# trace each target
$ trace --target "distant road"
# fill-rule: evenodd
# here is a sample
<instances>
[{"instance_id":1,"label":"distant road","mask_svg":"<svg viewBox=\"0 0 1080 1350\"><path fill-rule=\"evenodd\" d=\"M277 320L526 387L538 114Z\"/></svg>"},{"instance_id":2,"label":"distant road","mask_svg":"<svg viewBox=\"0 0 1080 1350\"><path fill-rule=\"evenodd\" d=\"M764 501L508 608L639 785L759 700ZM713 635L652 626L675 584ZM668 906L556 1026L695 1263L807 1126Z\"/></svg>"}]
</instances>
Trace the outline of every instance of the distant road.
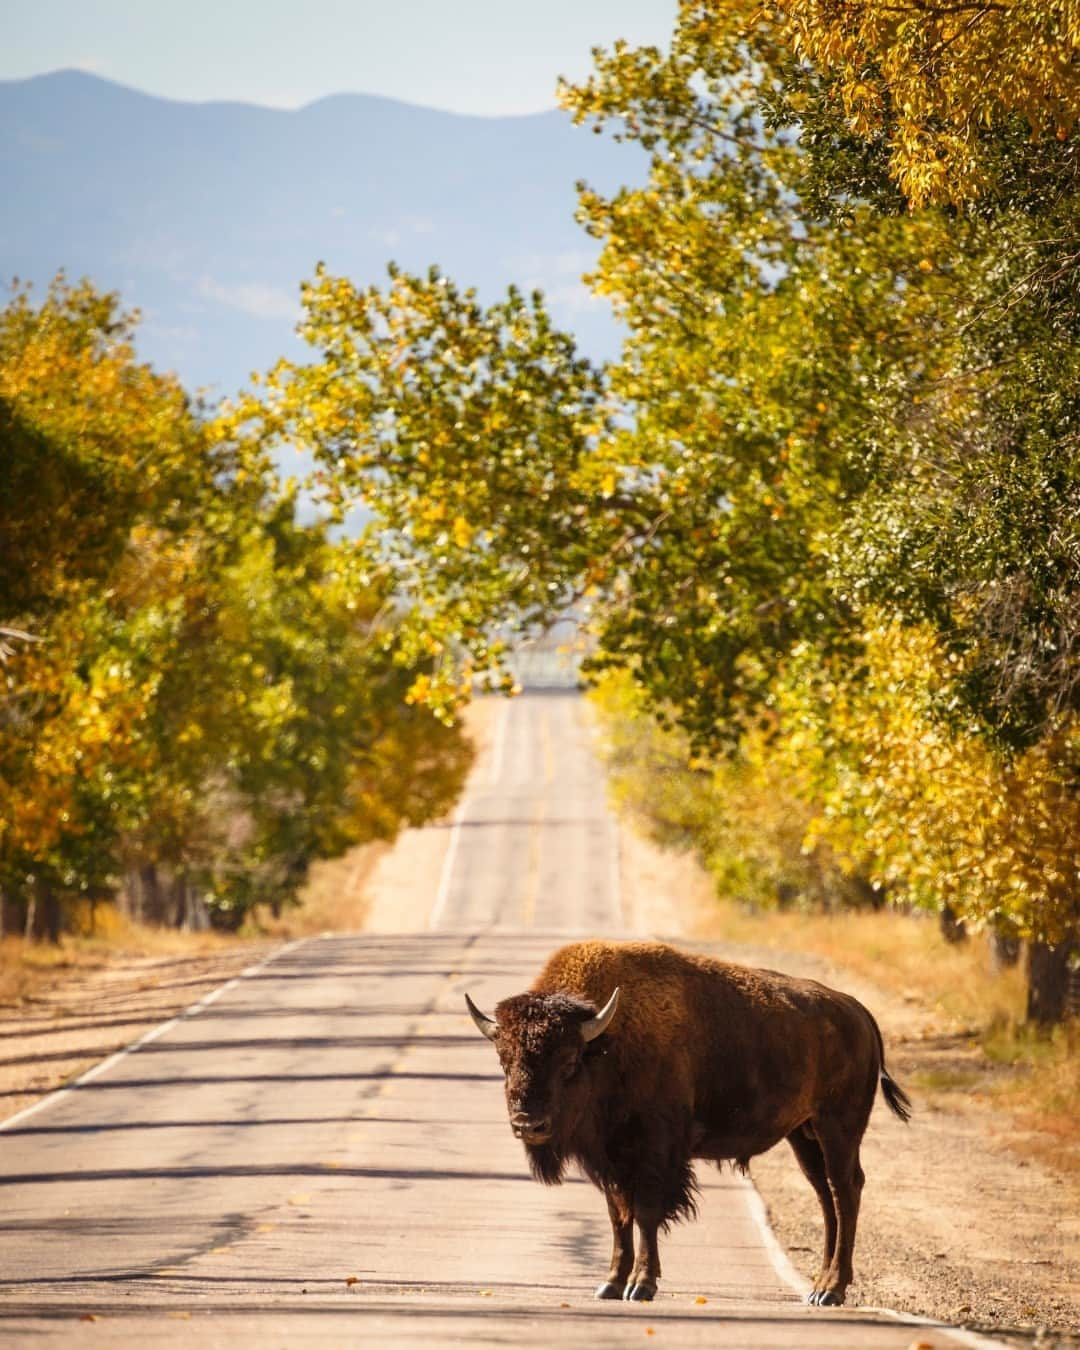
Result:
<instances>
[{"instance_id":1,"label":"distant road","mask_svg":"<svg viewBox=\"0 0 1080 1350\"><path fill-rule=\"evenodd\" d=\"M220 996L0 1134L0 1343L7 1345L214 1346L392 1345L639 1346L652 1334L658 1346L904 1347L953 1343L943 1333L861 1310L808 1310L770 1257L745 1183L702 1167L702 1218L666 1239L661 1297L652 1306L596 1303L590 1294L607 1267L610 1236L602 1198L581 1180L548 1190L533 1184L506 1122L497 1061L462 1010L465 989L485 1007L526 986L554 945L571 932L618 933L622 926L616 835L576 695L549 691L510 703L479 762L442 852L437 884L412 900L427 912L428 932L330 937L295 944L224 989Z\"/></svg>"},{"instance_id":2,"label":"distant road","mask_svg":"<svg viewBox=\"0 0 1080 1350\"><path fill-rule=\"evenodd\" d=\"M450 856L433 903L430 924L439 929L485 930L489 929L566 931L616 935L623 929L618 860L618 829L607 805L603 771L586 739L582 698L575 690L548 690L503 703L497 715L491 744L473 774L452 828Z\"/></svg>"}]
</instances>

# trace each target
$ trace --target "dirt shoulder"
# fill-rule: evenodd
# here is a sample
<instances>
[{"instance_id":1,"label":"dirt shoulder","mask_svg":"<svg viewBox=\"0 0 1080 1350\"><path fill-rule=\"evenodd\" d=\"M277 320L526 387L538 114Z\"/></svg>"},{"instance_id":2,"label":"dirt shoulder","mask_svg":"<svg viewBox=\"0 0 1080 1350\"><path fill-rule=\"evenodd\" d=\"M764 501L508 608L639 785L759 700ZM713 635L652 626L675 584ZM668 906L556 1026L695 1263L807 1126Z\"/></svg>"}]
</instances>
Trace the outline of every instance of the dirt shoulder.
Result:
<instances>
[{"instance_id":1,"label":"dirt shoulder","mask_svg":"<svg viewBox=\"0 0 1080 1350\"><path fill-rule=\"evenodd\" d=\"M39 981L35 993L15 1005L0 1005L0 1119L7 1119L127 1045L147 1031L192 1006L210 992L282 944L273 941L237 942L208 950L162 955L121 952L103 954L96 968L58 969L47 979Z\"/></svg>"},{"instance_id":2,"label":"dirt shoulder","mask_svg":"<svg viewBox=\"0 0 1080 1350\"><path fill-rule=\"evenodd\" d=\"M914 999L897 997L816 956L723 940L709 882L691 858L663 852L628 829L623 831L624 904L636 926L659 936L703 940L714 955L814 978L851 992L873 1010L884 1032L890 1071L909 1090L916 1110L906 1127L879 1101L864 1141L861 1159L867 1176L855 1254L856 1280L848 1294L851 1304L892 1308L976 1329L1018 1345L1080 1346L1080 1190L1075 1173L1047 1166L1015 1150L1020 1127L983 1096L964 1092L934 1093L919 1089L919 1082L961 1080L977 1052L965 1035L941 1035L937 1014ZM764 1198L774 1230L797 1268L812 1281L820 1265L822 1222L817 1200L785 1145L752 1161L752 1178ZM672 909L671 896L680 897L679 911Z\"/></svg>"}]
</instances>

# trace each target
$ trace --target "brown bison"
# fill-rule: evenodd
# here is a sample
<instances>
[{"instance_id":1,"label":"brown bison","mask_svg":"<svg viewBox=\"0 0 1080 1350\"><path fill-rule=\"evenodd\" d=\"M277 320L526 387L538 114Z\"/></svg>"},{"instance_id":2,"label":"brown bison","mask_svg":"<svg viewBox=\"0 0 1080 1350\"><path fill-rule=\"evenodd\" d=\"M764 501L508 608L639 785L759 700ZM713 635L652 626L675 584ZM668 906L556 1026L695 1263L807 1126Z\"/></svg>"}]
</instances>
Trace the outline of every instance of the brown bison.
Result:
<instances>
[{"instance_id":1,"label":"brown bison","mask_svg":"<svg viewBox=\"0 0 1080 1350\"><path fill-rule=\"evenodd\" d=\"M882 1039L874 1017L855 999L815 982L681 952L661 943L585 941L567 945L553 955L529 991L499 1002L491 1019L465 997L476 1026L495 1044L502 1065L511 1128L523 1142L534 1177L548 1184L560 1183L567 1165L574 1161L605 1195L614 1236L611 1270L595 1296L606 1299L652 1300L660 1276L657 1231L695 1212L694 1159L746 1164L785 1138L820 1200L825 1222L824 1259L809 1302L839 1305L852 1278L852 1255L863 1177L858 1153L879 1082L890 1108L906 1121L911 1103L885 1069ZM633 1245L633 1223L639 1230L636 1256Z\"/></svg>"}]
</instances>

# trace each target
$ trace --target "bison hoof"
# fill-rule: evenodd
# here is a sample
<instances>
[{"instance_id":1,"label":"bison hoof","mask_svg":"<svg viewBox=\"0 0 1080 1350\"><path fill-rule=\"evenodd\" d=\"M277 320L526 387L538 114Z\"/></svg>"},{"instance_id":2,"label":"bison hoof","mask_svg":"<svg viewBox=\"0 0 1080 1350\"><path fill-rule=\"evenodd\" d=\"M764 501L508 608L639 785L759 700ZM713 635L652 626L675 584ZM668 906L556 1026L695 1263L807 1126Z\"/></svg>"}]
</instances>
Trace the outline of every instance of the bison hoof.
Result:
<instances>
[{"instance_id":1,"label":"bison hoof","mask_svg":"<svg viewBox=\"0 0 1080 1350\"><path fill-rule=\"evenodd\" d=\"M807 1303L814 1306L840 1306L843 1302L843 1297L834 1292L829 1290L819 1291L815 1290L807 1296Z\"/></svg>"},{"instance_id":2,"label":"bison hoof","mask_svg":"<svg viewBox=\"0 0 1080 1350\"><path fill-rule=\"evenodd\" d=\"M623 1296L625 1301L652 1301L656 1293L656 1286L650 1283L640 1282L628 1286Z\"/></svg>"},{"instance_id":3,"label":"bison hoof","mask_svg":"<svg viewBox=\"0 0 1080 1350\"><path fill-rule=\"evenodd\" d=\"M624 1295L625 1286L623 1284L607 1281L599 1285L595 1293L595 1298L602 1300L621 1300Z\"/></svg>"}]
</instances>

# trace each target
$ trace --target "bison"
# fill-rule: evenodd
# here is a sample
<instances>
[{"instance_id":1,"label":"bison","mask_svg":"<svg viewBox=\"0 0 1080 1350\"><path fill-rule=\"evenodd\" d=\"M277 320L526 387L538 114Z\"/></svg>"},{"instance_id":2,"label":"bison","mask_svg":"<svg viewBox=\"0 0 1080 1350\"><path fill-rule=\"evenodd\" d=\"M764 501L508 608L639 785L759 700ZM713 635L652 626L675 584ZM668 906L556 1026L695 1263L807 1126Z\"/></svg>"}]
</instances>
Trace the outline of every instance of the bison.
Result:
<instances>
[{"instance_id":1,"label":"bison","mask_svg":"<svg viewBox=\"0 0 1080 1350\"><path fill-rule=\"evenodd\" d=\"M910 1119L910 1101L886 1070L881 1033L871 1013L854 998L815 982L683 952L662 943L589 941L568 944L552 955L530 991L502 1000L489 1018L465 994L470 1015L500 1055L511 1128L522 1141L534 1176L546 1184L560 1183L567 1165L575 1162L605 1196L613 1232L612 1266L595 1293L600 1299L652 1300L660 1277L657 1231L695 1213L694 1159L731 1163L745 1171L750 1159L786 1139L819 1199L825 1222L824 1257L809 1303L841 1305L852 1276L852 1254L864 1175L858 1155L878 1084L895 1115Z\"/></svg>"}]
</instances>

